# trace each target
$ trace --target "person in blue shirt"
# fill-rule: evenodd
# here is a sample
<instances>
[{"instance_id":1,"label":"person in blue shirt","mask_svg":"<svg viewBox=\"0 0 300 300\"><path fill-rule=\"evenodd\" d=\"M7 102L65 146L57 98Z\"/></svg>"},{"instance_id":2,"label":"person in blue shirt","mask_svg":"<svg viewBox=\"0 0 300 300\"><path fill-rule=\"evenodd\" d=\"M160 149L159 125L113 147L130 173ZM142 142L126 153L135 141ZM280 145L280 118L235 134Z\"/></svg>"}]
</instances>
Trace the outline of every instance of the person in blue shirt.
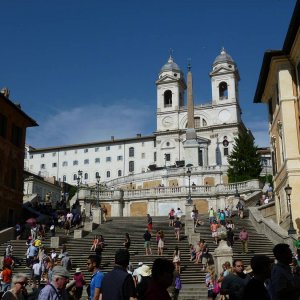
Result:
<instances>
[{"instance_id":1,"label":"person in blue shirt","mask_svg":"<svg viewBox=\"0 0 300 300\"><path fill-rule=\"evenodd\" d=\"M100 270L101 257L97 255L90 255L87 261L87 265L88 271L92 273L92 274L89 291L89 299L92 300L98 300L100 295L102 283L104 275Z\"/></svg>"}]
</instances>

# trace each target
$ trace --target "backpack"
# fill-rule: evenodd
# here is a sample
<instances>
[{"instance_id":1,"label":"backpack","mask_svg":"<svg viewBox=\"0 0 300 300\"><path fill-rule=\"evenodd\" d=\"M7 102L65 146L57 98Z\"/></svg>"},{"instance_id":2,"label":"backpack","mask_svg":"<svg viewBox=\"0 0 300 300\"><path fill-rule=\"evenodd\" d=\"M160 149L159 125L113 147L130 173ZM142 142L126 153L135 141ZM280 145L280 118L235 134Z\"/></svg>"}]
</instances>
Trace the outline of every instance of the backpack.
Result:
<instances>
[{"instance_id":1,"label":"backpack","mask_svg":"<svg viewBox=\"0 0 300 300\"><path fill-rule=\"evenodd\" d=\"M180 277L178 275L175 280L175 289L180 290L181 290L182 286Z\"/></svg>"},{"instance_id":2,"label":"backpack","mask_svg":"<svg viewBox=\"0 0 300 300\"><path fill-rule=\"evenodd\" d=\"M214 294L219 294L220 292L220 286L218 282L215 282L213 288L213 290L212 290Z\"/></svg>"}]
</instances>

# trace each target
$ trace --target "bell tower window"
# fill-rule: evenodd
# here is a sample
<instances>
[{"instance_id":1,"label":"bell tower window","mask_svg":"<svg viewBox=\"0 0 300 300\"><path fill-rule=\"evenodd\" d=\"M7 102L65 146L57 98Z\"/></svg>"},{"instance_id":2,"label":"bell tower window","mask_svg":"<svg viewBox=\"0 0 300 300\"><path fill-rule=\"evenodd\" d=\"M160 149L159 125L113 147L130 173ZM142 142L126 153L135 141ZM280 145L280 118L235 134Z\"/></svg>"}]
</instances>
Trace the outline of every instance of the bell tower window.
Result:
<instances>
[{"instance_id":1,"label":"bell tower window","mask_svg":"<svg viewBox=\"0 0 300 300\"><path fill-rule=\"evenodd\" d=\"M164 107L171 107L172 105L172 92L169 90L168 90L164 92Z\"/></svg>"},{"instance_id":2,"label":"bell tower window","mask_svg":"<svg viewBox=\"0 0 300 300\"><path fill-rule=\"evenodd\" d=\"M221 82L219 85L219 99L221 100L228 99L228 86L226 82Z\"/></svg>"}]
</instances>

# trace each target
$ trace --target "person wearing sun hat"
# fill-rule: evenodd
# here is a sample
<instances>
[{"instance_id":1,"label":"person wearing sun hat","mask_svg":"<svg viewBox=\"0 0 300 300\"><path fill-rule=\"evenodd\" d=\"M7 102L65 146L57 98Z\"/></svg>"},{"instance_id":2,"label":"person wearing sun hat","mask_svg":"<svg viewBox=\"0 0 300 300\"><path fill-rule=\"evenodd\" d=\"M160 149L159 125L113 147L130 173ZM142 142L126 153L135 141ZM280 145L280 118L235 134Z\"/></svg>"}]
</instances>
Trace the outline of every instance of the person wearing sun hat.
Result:
<instances>
[{"instance_id":1,"label":"person wearing sun hat","mask_svg":"<svg viewBox=\"0 0 300 300\"><path fill-rule=\"evenodd\" d=\"M83 287L85 285L85 281L83 273L82 273L80 268L76 268L75 274L74 274L73 278L75 281L76 292L75 290L76 299L80 299L82 297Z\"/></svg>"},{"instance_id":2,"label":"person wearing sun hat","mask_svg":"<svg viewBox=\"0 0 300 300\"><path fill-rule=\"evenodd\" d=\"M44 287L41 291L38 297L38 300L68 300L69 298L68 294L66 290L66 286L69 280L70 276L70 274L67 269L62 266L56 266L53 268L52 275L52 282Z\"/></svg>"}]
</instances>

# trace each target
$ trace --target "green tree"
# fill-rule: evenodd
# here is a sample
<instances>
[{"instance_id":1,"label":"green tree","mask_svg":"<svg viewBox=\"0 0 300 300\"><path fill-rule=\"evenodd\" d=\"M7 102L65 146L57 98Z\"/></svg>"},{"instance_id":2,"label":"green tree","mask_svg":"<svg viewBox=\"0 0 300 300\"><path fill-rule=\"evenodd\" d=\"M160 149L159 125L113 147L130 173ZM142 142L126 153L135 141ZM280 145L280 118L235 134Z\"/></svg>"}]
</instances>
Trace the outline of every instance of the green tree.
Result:
<instances>
[{"instance_id":1,"label":"green tree","mask_svg":"<svg viewBox=\"0 0 300 300\"><path fill-rule=\"evenodd\" d=\"M247 131L239 133L239 135L234 140L234 144L233 149L231 153L228 157L228 161L229 165L228 174L229 182L236 182L248 180L253 179L258 179L262 170L260 156L257 152L257 146L255 146L253 136Z\"/></svg>"}]
</instances>

